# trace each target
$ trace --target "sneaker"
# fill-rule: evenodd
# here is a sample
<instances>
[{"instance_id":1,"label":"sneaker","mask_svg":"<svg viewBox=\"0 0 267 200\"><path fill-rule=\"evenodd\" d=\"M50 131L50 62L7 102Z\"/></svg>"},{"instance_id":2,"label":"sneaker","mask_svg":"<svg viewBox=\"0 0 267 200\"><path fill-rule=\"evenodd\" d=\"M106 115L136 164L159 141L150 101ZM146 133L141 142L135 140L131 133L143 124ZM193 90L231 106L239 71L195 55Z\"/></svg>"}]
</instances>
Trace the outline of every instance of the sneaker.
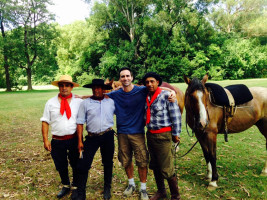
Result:
<instances>
[{"instance_id":1,"label":"sneaker","mask_svg":"<svg viewBox=\"0 0 267 200\"><path fill-rule=\"evenodd\" d=\"M149 198L146 190L141 190L140 193L140 200L148 200Z\"/></svg>"},{"instance_id":2,"label":"sneaker","mask_svg":"<svg viewBox=\"0 0 267 200\"><path fill-rule=\"evenodd\" d=\"M127 197L131 195L132 195L135 190L135 186L133 185L128 185L128 186L123 193L123 195Z\"/></svg>"}]
</instances>

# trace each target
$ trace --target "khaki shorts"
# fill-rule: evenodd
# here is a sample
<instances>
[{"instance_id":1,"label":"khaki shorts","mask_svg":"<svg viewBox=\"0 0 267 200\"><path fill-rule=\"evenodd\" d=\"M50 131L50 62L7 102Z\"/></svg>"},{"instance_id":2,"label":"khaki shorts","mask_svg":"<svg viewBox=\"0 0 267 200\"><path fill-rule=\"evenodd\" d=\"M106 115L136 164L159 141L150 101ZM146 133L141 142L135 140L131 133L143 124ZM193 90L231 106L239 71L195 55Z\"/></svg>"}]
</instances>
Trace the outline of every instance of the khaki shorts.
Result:
<instances>
[{"instance_id":1,"label":"khaki shorts","mask_svg":"<svg viewBox=\"0 0 267 200\"><path fill-rule=\"evenodd\" d=\"M148 132L147 133L147 143L150 156L150 159L149 168L153 170L157 170L166 179L172 178L175 171L174 170L174 161L173 157L174 153L172 146L172 134L171 132L167 132L156 134L152 134Z\"/></svg>"},{"instance_id":2,"label":"khaki shorts","mask_svg":"<svg viewBox=\"0 0 267 200\"><path fill-rule=\"evenodd\" d=\"M145 135L143 134L118 134L118 158L124 168L130 165L132 161L133 154L134 152L135 162L136 160L136 165L140 167L145 167L148 165L149 157L148 151L146 147L145 140Z\"/></svg>"}]
</instances>

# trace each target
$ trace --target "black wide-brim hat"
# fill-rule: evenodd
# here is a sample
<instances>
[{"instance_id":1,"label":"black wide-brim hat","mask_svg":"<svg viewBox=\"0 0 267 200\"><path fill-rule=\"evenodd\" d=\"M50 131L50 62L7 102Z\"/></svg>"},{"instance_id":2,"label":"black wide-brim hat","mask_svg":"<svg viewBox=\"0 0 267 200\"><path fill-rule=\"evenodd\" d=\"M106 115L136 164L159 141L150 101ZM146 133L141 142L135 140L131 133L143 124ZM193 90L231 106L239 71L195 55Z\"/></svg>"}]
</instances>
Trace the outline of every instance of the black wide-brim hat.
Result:
<instances>
[{"instance_id":1,"label":"black wide-brim hat","mask_svg":"<svg viewBox=\"0 0 267 200\"><path fill-rule=\"evenodd\" d=\"M158 74L155 72L150 72L146 73L144 77L142 78L142 82L144 86L146 82L146 80L148 77L152 77L159 81L159 87L162 83L162 79L159 74Z\"/></svg>"},{"instance_id":2,"label":"black wide-brim hat","mask_svg":"<svg viewBox=\"0 0 267 200\"><path fill-rule=\"evenodd\" d=\"M104 90L110 90L113 88L109 85L104 84L104 80L102 79L93 79L92 83L91 84L87 84L82 87L88 88L92 88L94 86L102 86Z\"/></svg>"}]
</instances>

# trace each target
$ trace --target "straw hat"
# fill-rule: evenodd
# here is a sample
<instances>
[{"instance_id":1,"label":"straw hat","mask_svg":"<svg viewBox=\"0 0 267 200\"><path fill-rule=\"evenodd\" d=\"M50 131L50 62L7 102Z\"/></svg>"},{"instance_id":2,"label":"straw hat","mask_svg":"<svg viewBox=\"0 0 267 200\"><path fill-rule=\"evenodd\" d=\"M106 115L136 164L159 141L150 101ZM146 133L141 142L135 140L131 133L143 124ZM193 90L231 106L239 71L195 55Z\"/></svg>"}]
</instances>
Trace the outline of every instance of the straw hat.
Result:
<instances>
[{"instance_id":1,"label":"straw hat","mask_svg":"<svg viewBox=\"0 0 267 200\"><path fill-rule=\"evenodd\" d=\"M68 75L62 75L59 79L58 81L52 81L51 84L58 87L58 83L60 82L69 83L73 84L73 87L79 87L79 84L72 81L72 77Z\"/></svg>"}]
</instances>

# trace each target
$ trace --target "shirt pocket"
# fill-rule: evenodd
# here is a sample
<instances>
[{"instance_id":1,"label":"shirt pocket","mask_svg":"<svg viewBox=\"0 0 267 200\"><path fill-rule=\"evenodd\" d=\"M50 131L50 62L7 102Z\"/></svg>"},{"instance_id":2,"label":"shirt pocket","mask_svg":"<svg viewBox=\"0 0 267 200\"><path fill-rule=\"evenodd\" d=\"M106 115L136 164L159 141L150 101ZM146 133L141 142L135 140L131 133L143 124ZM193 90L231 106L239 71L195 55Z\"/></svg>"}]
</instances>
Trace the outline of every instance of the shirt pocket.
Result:
<instances>
[{"instance_id":1,"label":"shirt pocket","mask_svg":"<svg viewBox=\"0 0 267 200\"><path fill-rule=\"evenodd\" d=\"M155 118L162 118L163 116L164 107L162 106L157 106L159 105L153 107L154 112L153 115L157 117Z\"/></svg>"}]
</instances>

